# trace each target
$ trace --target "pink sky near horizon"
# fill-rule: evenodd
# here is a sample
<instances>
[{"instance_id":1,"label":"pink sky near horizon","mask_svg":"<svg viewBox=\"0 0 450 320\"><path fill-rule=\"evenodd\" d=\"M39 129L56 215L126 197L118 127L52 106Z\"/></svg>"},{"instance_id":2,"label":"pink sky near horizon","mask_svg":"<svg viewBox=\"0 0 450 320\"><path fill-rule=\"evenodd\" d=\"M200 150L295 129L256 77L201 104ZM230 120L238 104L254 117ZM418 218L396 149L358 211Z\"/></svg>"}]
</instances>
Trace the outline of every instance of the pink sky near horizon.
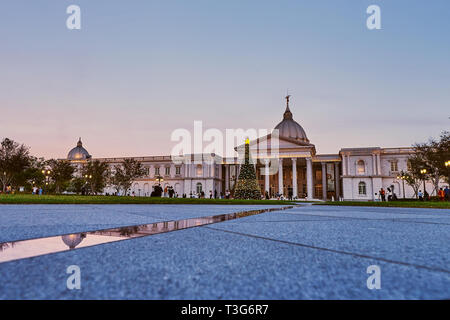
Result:
<instances>
[{"instance_id":1,"label":"pink sky near horizon","mask_svg":"<svg viewBox=\"0 0 450 320\"><path fill-rule=\"evenodd\" d=\"M450 72L450 43L446 40L450 31L449 1L419 2L400 1L382 3L382 30L370 31L365 27L366 9L372 1L346 2L324 1L318 2L286 0L282 6L270 1L246 2L231 0L224 2L192 1L135 1L132 6L125 2L77 1L82 11L82 30L70 31L65 27L66 7L72 2L43 0L36 2L18 0L0 4L0 37L2 41L0 79L0 138L11 138L30 147L32 155L48 158L65 158L81 136L84 145L93 157L110 157L168 155L176 143L170 141L171 132L181 127L193 131L194 121L201 120L205 129L272 129L281 121L284 110L286 90L292 95L291 108L294 118L303 128L319 154L334 153L345 147L407 147L449 130Z\"/></svg>"}]
</instances>

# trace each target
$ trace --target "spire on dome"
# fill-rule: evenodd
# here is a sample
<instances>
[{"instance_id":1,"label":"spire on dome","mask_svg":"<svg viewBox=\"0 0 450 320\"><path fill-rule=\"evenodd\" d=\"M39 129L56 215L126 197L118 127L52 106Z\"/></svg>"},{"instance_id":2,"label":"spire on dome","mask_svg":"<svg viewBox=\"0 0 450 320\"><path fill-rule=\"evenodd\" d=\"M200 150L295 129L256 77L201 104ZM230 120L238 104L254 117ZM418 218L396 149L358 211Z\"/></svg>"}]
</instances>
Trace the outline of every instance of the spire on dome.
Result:
<instances>
[{"instance_id":1,"label":"spire on dome","mask_svg":"<svg viewBox=\"0 0 450 320\"><path fill-rule=\"evenodd\" d=\"M292 113L291 112L289 108L289 102L291 95L288 94L285 98L286 98L286 109L283 116L284 119L293 119Z\"/></svg>"},{"instance_id":2,"label":"spire on dome","mask_svg":"<svg viewBox=\"0 0 450 320\"><path fill-rule=\"evenodd\" d=\"M77 144L77 147L82 147L82 144L81 137L79 137L79 140Z\"/></svg>"}]
</instances>

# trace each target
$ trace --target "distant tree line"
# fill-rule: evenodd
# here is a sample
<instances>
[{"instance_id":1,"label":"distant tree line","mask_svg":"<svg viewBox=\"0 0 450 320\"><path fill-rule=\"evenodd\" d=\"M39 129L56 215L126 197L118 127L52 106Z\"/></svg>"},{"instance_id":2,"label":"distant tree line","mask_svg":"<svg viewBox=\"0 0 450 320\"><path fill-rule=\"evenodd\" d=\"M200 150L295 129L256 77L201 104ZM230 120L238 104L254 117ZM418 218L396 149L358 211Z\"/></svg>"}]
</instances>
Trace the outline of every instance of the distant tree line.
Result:
<instances>
[{"instance_id":1,"label":"distant tree line","mask_svg":"<svg viewBox=\"0 0 450 320\"><path fill-rule=\"evenodd\" d=\"M96 160L90 160L82 168L81 172L76 172L75 168L69 161L60 159L51 159L47 160L30 155L29 148L10 139L6 138L1 142L0 153L0 190L6 194L8 190L17 191L20 187L24 187L26 192L30 192L33 187L44 188L46 193L54 193L58 194L66 191L75 193L102 194L107 186L114 189L116 194L126 195L131 187L133 181L143 176L145 172L141 163L133 159L126 159L120 164L110 167L107 163ZM413 145L415 152L410 156L407 170L399 174L405 182L412 187L417 196L422 181L432 181L434 188L431 193L438 191L440 182L444 181L450 184L450 133L444 130L438 139L430 139L424 143L417 143Z\"/></svg>"}]
</instances>

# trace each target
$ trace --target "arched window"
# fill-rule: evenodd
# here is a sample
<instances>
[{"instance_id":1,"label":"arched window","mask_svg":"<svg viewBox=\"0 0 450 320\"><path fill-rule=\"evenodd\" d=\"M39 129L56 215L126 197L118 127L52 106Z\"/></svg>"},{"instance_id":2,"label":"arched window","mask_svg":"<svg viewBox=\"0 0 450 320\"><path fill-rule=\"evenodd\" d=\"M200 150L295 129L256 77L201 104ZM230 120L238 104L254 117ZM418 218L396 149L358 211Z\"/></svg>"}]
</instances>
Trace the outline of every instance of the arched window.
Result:
<instances>
[{"instance_id":1,"label":"arched window","mask_svg":"<svg viewBox=\"0 0 450 320\"><path fill-rule=\"evenodd\" d=\"M361 181L358 186L359 195L366 195L366 183Z\"/></svg>"},{"instance_id":2,"label":"arched window","mask_svg":"<svg viewBox=\"0 0 450 320\"><path fill-rule=\"evenodd\" d=\"M357 163L357 174L360 175L364 174L365 172L365 162L363 160L359 160Z\"/></svg>"},{"instance_id":3,"label":"arched window","mask_svg":"<svg viewBox=\"0 0 450 320\"><path fill-rule=\"evenodd\" d=\"M200 194L202 191L202 185L201 183L197 183L196 186L196 190L197 194Z\"/></svg>"}]
</instances>

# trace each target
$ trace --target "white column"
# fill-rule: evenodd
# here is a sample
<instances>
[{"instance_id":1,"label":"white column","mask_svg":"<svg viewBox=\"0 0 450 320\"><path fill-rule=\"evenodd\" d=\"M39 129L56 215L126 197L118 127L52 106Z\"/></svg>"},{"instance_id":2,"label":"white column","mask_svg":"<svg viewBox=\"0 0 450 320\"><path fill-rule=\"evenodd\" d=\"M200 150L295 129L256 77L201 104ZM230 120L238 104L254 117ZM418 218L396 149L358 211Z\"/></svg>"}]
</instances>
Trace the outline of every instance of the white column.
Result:
<instances>
[{"instance_id":1,"label":"white column","mask_svg":"<svg viewBox=\"0 0 450 320\"><path fill-rule=\"evenodd\" d=\"M292 171L293 173L292 178L293 194L293 198L297 198L298 197L298 193L297 175L297 160L296 158L292 158Z\"/></svg>"},{"instance_id":2,"label":"white column","mask_svg":"<svg viewBox=\"0 0 450 320\"><path fill-rule=\"evenodd\" d=\"M377 165L378 175L381 175L381 167L380 158L380 154L378 154L376 155L377 161Z\"/></svg>"},{"instance_id":3,"label":"white column","mask_svg":"<svg viewBox=\"0 0 450 320\"><path fill-rule=\"evenodd\" d=\"M375 155L376 154L372 154L372 173L374 176L377 175L377 170L376 165L377 167Z\"/></svg>"},{"instance_id":4,"label":"white column","mask_svg":"<svg viewBox=\"0 0 450 320\"><path fill-rule=\"evenodd\" d=\"M350 175L351 175L350 166L350 155L347 155L347 174Z\"/></svg>"},{"instance_id":5,"label":"white column","mask_svg":"<svg viewBox=\"0 0 450 320\"><path fill-rule=\"evenodd\" d=\"M225 189L228 190L229 190L229 184L230 176L230 172L229 165L225 165Z\"/></svg>"},{"instance_id":6,"label":"white column","mask_svg":"<svg viewBox=\"0 0 450 320\"><path fill-rule=\"evenodd\" d=\"M347 171L346 166L347 165L346 160L346 156L344 153L342 156L342 164L343 174L344 176L347 175Z\"/></svg>"},{"instance_id":7,"label":"white column","mask_svg":"<svg viewBox=\"0 0 450 320\"><path fill-rule=\"evenodd\" d=\"M279 195L282 195L283 193L283 159L280 158L279 160L278 177L279 190L278 191Z\"/></svg>"},{"instance_id":8,"label":"white column","mask_svg":"<svg viewBox=\"0 0 450 320\"><path fill-rule=\"evenodd\" d=\"M340 179L339 164L337 161L335 164L335 186L336 196L336 200L339 201L340 193Z\"/></svg>"},{"instance_id":9,"label":"white column","mask_svg":"<svg viewBox=\"0 0 450 320\"><path fill-rule=\"evenodd\" d=\"M312 163L312 159L310 158L306 158L307 170L307 200L312 200L313 198L313 182Z\"/></svg>"},{"instance_id":10,"label":"white column","mask_svg":"<svg viewBox=\"0 0 450 320\"><path fill-rule=\"evenodd\" d=\"M327 200L327 185L326 168L326 163L324 162L321 163L322 167L322 196L323 200Z\"/></svg>"},{"instance_id":11,"label":"white column","mask_svg":"<svg viewBox=\"0 0 450 320\"><path fill-rule=\"evenodd\" d=\"M269 159L265 159L264 161L265 165L265 191L269 193L270 188L269 183Z\"/></svg>"}]
</instances>

